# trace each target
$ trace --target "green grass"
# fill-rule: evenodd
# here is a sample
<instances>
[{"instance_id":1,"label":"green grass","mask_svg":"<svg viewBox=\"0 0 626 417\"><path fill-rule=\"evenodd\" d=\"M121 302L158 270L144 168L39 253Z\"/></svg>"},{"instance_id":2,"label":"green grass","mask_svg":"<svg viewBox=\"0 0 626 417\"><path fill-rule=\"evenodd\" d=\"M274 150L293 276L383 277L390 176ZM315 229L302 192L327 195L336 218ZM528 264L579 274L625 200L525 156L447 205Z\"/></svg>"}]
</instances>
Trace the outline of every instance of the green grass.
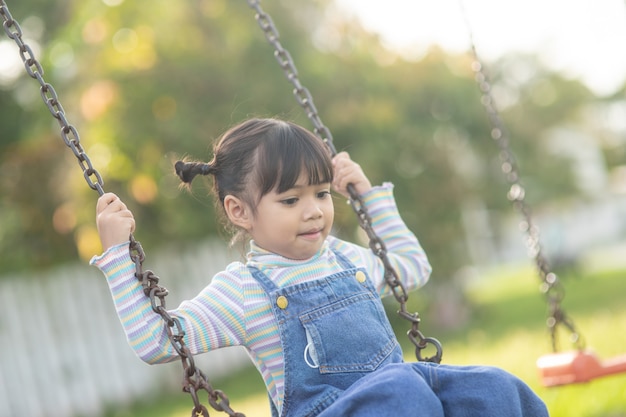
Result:
<instances>
[{"instance_id":1,"label":"green grass","mask_svg":"<svg viewBox=\"0 0 626 417\"><path fill-rule=\"evenodd\" d=\"M467 294L476 307L475 312L467 328L452 334L445 341L446 351L445 362L460 364L479 363L499 366L515 374L528 383L547 404L552 417L626 417L626 373L597 379L588 383L548 388L542 386L535 364L537 357L551 353L549 334L545 325L546 307L543 296L538 289L539 280L532 269L515 271L487 277L469 288ZM584 339L588 348L592 348L602 360L626 353L626 286L625 271L587 273L582 272L561 278L566 291L562 305ZM567 332L559 332L559 339L562 350L572 349Z\"/></svg>"},{"instance_id":2,"label":"green grass","mask_svg":"<svg viewBox=\"0 0 626 417\"><path fill-rule=\"evenodd\" d=\"M552 417L626 417L626 373L600 378L584 384L547 388L542 386L535 363L539 356L551 353L550 339L545 325L546 305L538 289L539 280L531 268L517 268L513 270L500 270L491 272L467 287L466 296L472 308L468 321L459 328L439 332L428 328L432 308L420 311L424 322L422 328L425 334L437 337L444 345L444 364L486 364L501 367L518 376L529 384L546 403ZM602 360L626 353L626 271L596 272L582 271L561 278L567 291L563 303L564 309L574 321L589 348L593 349ZM251 417L269 417L268 401L260 378L253 368L248 368L229 378L212 380L213 386L226 392L234 409ZM161 395L157 393L146 403L117 409L108 414L109 417L179 417L191 415L192 401L187 394ZM422 294L411 301L431 308ZM560 336L562 350L569 349L566 333ZM407 360L414 360L413 350L405 345ZM398 332L401 342L407 325L401 324ZM211 416L226 415L209 409ZM203 404L207 404L203 395Z\"/></svg>"}]
</instances>

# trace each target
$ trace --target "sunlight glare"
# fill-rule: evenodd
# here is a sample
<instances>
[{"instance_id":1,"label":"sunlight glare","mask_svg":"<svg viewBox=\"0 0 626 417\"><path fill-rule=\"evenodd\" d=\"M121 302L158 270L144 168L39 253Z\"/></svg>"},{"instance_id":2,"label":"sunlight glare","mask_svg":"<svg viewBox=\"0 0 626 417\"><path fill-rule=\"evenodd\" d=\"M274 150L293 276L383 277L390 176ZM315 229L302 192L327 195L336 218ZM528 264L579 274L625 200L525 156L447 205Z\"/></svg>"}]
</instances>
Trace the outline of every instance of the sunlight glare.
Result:
<instances>
[{"instance_id":1,"label":"sunlight glare","mask_svg":"<svg viewBox=\"0 0 626 417\"><path fill-rule=\"evenodd\" d=\"M104 4L110 7L113 7L121 5L124 1L125 0L102 0Z\"/></svg>"},{"instance_id":2,"label":"sunlight glare","mask_svg":"<svg viewBox=\"0 0 626 417\"><path fill-rule=\"evenodd\" d=\"M22 62L19 56L19 52L13 41L4 40L0 42L0 86L10 86L20 77L23 66Z\"/></svg>"},{"instance_id":3,"label":"sunlight glare","mask_svg":"<svg viewBox=\"0 0 626 417\"><path fill-rule=\"evenodd\" d=\"M58 42L50 48L50 59L53 66L59 69L67 68L74 63L74 53L73 49L69 43L65 42Z\"/></svg>"},{"instance_id":4,"label":"sunlight glare","mask_svg":"<svg viewBox=\"0 0 626 417\"><path fill-rule=\"evenodd\" d=\"M626 80L626 56L623 52L626 45L626 4L619 0L596 2L585 0L555 0L547 2L540 0L528 0L524 2L508 0L440 0L436 2L420 2L412 0L390 0L383 2L368 2L361 0L337 0L339 15L346 19L357 18L365 29L379 34L384 44L401 53L409 47L419 51L435 43L450 53L464 53L469 51L471 38L465 21L469 22L479 55L488 62L512 53L536 54L546 66L569 77L578 78L598 94L611 94L620 88Z\"/></svg>"}]
</instances>

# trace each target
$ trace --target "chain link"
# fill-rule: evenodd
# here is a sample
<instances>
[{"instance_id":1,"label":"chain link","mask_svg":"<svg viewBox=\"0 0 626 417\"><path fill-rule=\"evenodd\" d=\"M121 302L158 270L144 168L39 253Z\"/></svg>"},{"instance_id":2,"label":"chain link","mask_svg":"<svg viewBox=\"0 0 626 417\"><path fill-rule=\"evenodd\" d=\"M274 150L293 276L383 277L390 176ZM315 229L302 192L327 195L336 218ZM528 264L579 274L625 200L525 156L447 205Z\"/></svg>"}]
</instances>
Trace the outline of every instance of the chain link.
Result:
<instances>
[{"instance_id":1,"label":"chain link","mask_svg":"<svg viewBox=\"0 0 626 417\"><path fill-rule=\"evenodd\" d=\"M282 45L278 31L271 18L262 8L259 0L248 0L249 6L254 9L256 13L255 17L267 40L272 46L274 50L274 55L285 75L287 79L294 87L293 93L298 103L304 110L314 127L314 133L322 139L330 149L332 154L336 155L336 150L333 143L333 138L329 129L323 124L314 104L312 96L307 88L302 85L299 79L297 70L290 54Z\"/></svg>"},{"instance_id":2,"label":"chain link","mask_svg":"<svg viewBox=\"0 0 626 417\"><path fill-rule=\"evenodd\" d=\"M193 401L194 405L192 416L199 416L210 417L207 408L199 402L197 393L201 390L207 391L209 404L216 410L224 412L233 417L246 417L242 414L236 412L230 407L228 397L221 391L213 389L204 373L195 367L193 357L184 341L185 333L179 320L167 313L165 299L168 294L167 289L158 285L159 279L151 270L143 271L143 263L145 259L145 254L141 245L131 234L129 248L130 256L135 265L135 276L141 283L144 293L150 300L152 308L163 319L170 342L182 361L183 371L183 391L189 393ZM61 127L61 135L67 147L71 149L78 161L86 181L90 188L97 191L100 196L104 194L103 181L101 175L93 166L90 159L85 152L82 147L77 129L68 122L66 115L53 86L46 82L43 77L44 72L40 62L36 59L32 50L22 39L23 33L19 24L12 16L4 0L0 0L0 16L2 16L4 29L8 37L16 42L27 73L32 78L38 81L42 99L51 114L59 123Z\"/></svg>"},{"instance_id":3,"label":"chain link","mask_svg":"<svg viewBox=\"0 0 626 417\"><path fill-rule=\"evenodd\" d=\"M15 42L19 49L19 54L22 60L28 75L39 83L40 87L41 98L51 114L59 123L61 130L61 135L65 143L72 151L76 157L81 168L85 179L90 188L97 191L100 195L104 194L102 177L99 173L93 166L89 158L82 147L77 129L68 121L62 105L59 100L56 92L52 85L46 82L43 76L44 71L40 63L36 58L30 46L22 39L23 33L19 23L12 16L4 0L0 0L0 16L2 17L4 30L7 36Z\"/></svg>"},{"instance_id":4,"label":"chain link","mask_svg":"<svg viewBox=\"0 0 626 417\"><path fill-rule=\"evenodd\" d=\"M208 394L208 401L212 408L225 413L232 417L246 417L241 413L235 412L230 406L228 397L221 391L214 389L206 376L200 369L196 368L193 356L184 341L185 332L178 318L171 316L166 309L166 302L165 298L168 294L168 289L159 285L159 278L150 270L143 270L143 264L145 260L145 253L140 243L131 234L129 250L131 258L135 265L135 276L141 283L144 293L150 300L153 311L160 315L166 327L166 332L172 346L180 357L183 369L183 391L190 395L194 404L191 416L209 417L208 409L199 401L198 392L204 389Z\"/></svg>"},{"instance_id":5,"label":"chain link","mask_svg":"<svg viewBox=\"0 0 626 417\"><path fill-rule=\"evenodd\" d=\"M360 226L367 233L370 248L381 260L385 269L384 277L394 296L400 305L399 316L411 322L411 328L408 332L409 339L415 347L416 358L420 361L440 363L442 358L442 347L439 341L430 337L425 337L419 329L420 319L418 313L408 313L406 306L408 295L405 288L388 258L385 244L373 229L371 219L361 198L351 184L348 187L351 206L357 215ZM303 109L314 127L314 133L324 141L330 150L333 157L337 153L330 130L323 124L315 106L311 95L308 89L302 85L298 77L298 72L289 52L282 46L278 31L271 18L262 8L259 0L248 0L248 4L256 13L255 17L267 40L274 49L274 55L288 80L294 87L293 93L298 103ZM421 352L430 345L437 350L432 357L424 357Z\"/></svg>"},{"instance_id":6,"label":"chain link","mask_svg":"<svg viewBox=\"0 0 626 417\"><path fill-rule=\"evenodd\" d=\"M574 323L565 312L561 306L561 302L564 296L564 289L557 275L550 270L549 264L543 253L540 238L539 228L533 222L530 207L525 199L526 193L520 179L520 173L517 162L511 149L508 134L493 98L491 85L477 52L469 24L466 18L466 24L468 28L473 58L472 67L481 95L481 102L487 114L491 128L491 137L496 143L500 150L501 169L510 185L507 197L512 203L516 210L520 212L523 218L519 228L526 234L526 245L528 249L529 255L533 257L542 283L540 289L545 296L548 304L548 314L547 325L550 333L552 349L556 352L558 348L558 326L563 325L570 333L570 340L580 349L584 348L584 343Z\"/></svg>"}]
</instances>

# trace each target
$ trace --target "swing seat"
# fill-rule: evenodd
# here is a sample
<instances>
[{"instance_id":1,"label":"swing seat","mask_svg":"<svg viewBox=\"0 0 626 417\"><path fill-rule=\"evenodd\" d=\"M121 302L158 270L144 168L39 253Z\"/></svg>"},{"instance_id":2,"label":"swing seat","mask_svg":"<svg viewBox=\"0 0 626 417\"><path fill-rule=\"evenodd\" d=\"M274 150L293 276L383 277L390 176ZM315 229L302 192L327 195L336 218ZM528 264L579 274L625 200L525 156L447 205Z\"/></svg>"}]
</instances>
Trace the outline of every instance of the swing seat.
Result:
<instances>
[{"instance_id":1,"label":"swing seat","mask_svg":"<svg viewBox=\"0 0 626 417\"><path fill-rule=\"evenodd\" d=\"M537 366L539 370L543 385L547 387L570 384L587 382L595 378L622 372L626 372L626 355L618 356L605 361L600 361L592 351L588 350L572 351L545 355L540 357L537 361Z\"/></svg>"}]
</instances>

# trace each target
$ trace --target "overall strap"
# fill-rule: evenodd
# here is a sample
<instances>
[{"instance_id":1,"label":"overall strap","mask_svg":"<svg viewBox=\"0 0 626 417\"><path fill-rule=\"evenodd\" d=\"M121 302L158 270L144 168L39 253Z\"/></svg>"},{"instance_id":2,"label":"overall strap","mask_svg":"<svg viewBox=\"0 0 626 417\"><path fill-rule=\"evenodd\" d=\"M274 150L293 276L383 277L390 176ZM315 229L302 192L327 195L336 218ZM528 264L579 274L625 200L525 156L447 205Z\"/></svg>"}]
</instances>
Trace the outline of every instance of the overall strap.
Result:
<instances>
[{"instance_id":1,"label":"overall strap","mask_svg":"<svg viewBox=\"0 0 626 417\"><path fill-rule=\"evenodd\" d=\"M344 269L350 269L355 268L355 267L349 259L338 250L334 248L331 248L332 251L341 265Z\"/></svg>"},{"instance_id":2,"label":"overall strap","mask_svg":"<svg viewBox=\"0 0 626 417\"><path fill-rule=\"evenodd\" d=\"M279 289L275 283L269 279L269 277L258 268L254 266L248 265L247 267L251 273L253 277L261 286L267 294L269 294L274 291Z\"/></svg>"}]
</instances>

